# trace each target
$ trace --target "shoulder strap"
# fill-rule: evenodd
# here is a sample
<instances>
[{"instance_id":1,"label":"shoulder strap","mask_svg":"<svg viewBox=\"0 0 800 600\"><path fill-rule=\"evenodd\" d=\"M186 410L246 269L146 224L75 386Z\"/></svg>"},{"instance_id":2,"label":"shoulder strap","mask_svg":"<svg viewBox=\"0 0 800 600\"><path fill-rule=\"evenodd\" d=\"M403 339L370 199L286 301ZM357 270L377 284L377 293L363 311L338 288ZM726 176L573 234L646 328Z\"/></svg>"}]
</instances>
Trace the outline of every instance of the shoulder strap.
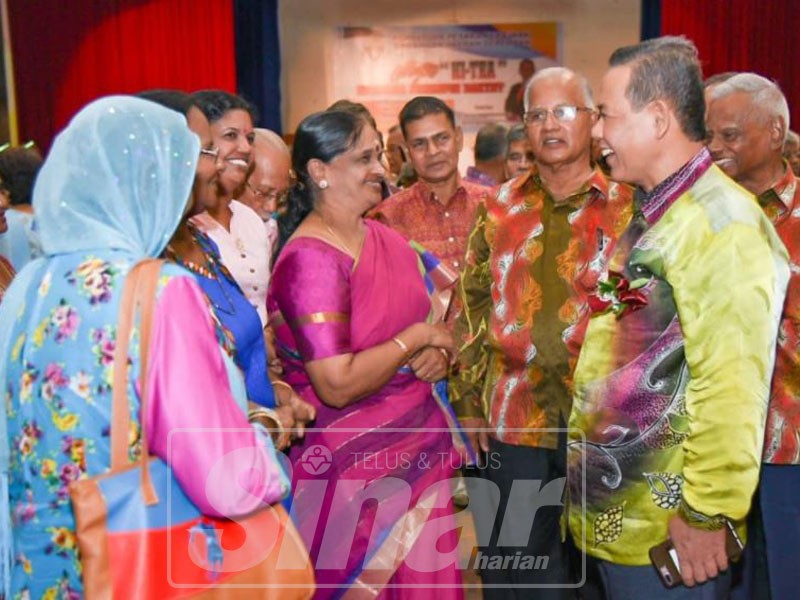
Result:
<instances>
[{"instance_id":1,"label":"shoulder strap","mask_svg":"<svg viewBox=\"0 0 800 600\"><path fill-rule=\"evenodd\" d=\"M147 429L146 418L147 376L150 340L157 284L163 261L158 259L145 259L136 264L131 270L126 278L119 310L114 357L111 432L111 470L124 468L128 463L129 432L131 419L127 385L129 374L129 345L132 326L136 312L139 312L140 375L139 382L140 398L142 490L146 504L152 504L158 501L150 479L148 457Z\"/></svg>"},{"instance_id":2,"label":"shoulder strap","mask_svg":"<svg viewBox=\"0 0 800 600\"><path fill-rule=\"evenodd\" d=\"M134 299L140 271L138 263L129 272L125 280L118 314L113 363L112 401L111 424L111 470L121 469L129 463L128 455L130 420L130 410L128 398L127 387L129 372L129 347L130 337L135 311Z\"/></svg>"}]
</instances>

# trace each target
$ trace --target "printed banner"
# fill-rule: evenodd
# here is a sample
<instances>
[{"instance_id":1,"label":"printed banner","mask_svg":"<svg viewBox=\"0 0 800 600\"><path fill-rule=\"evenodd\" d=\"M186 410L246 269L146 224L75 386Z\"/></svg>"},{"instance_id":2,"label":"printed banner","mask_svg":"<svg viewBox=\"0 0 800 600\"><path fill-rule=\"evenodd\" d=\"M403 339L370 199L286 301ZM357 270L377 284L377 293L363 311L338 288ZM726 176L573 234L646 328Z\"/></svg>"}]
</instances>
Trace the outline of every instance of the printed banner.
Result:
<instances>
[{"instance_id":1,"label":"printed banner","mask_svg":"<svg viewBox=\"0 0 800 600\"><path fill-rule=\"evenodd\" d=\"M368 28L364 27L341 27L334 64L335 99L345 98L365 104L376 118L379 128L385 130L397 122L397 116L404 103L416 95L430 95L440 97L456 111L458 121L466 131L475 131L485 123L501 121L518 121L521 117L523 84L534 70L561 64L562 32L558 22L484 25L460 25Z\"/></svg>"}]
</instances>

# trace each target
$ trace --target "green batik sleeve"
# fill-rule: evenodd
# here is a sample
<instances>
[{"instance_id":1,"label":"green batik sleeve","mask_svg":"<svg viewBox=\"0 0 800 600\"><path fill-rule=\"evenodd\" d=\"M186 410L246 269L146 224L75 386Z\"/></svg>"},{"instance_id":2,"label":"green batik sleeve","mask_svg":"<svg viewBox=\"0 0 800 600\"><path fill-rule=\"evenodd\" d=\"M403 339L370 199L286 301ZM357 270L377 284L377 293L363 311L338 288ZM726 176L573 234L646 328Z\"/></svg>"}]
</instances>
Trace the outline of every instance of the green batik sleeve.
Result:
<instances>
[{"instance_id":1,"label":"green batik sleeve","mask_svg":"<svg viewBox=\"0 0 800 600\"><path fill-rule=\"evenodd\" d=\"M486 208L482 202L477 211L476 223L469 237L464 268L460 277L457 292L463 308L454 324L454 335L459 348L456 365L450 377L449 384L450 400L455 412L460 418L485 417L481 404L481 398L488 362L488 349L486 343L487 328L491 303L491 275L489 265L490 249L486 239Z\"/></svg>"},{"instance_id":2,"label":"green batik sleeve","mask_svg":"<svg viewBox=\"0 0 800 600\"><path fill-rule=\"evenodd\" d=\"M783 254L771 244L767 234L755 224L732 223L711 225L701 217L685 232L683 241L679 241L676 262L667 266L667 278L672 286L685 342L685 352L690 375L685 397L688 428L684 443L683 500L680 513L691 525L709 529L721 528L723 516L739 522L747 515L758 479L778 320L788 273Z\"/></svg>"}]
</instances>

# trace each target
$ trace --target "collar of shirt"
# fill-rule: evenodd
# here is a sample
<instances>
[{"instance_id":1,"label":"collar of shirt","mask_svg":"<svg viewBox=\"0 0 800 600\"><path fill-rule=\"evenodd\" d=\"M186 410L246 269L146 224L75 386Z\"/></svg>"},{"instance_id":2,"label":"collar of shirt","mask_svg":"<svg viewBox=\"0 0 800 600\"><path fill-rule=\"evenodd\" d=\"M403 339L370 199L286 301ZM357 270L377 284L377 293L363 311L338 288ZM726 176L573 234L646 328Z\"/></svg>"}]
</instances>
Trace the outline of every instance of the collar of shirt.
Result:
<instances>
[{"instance_id":1,"label":"collar of shirt","mask_svg":"<svg viewBox=\"0 0 800 600\"><path fill-rule=\"evenodd\" d=\"M468 196L468 191L465 186L465 183L459 175L457 187L452 196L445 201L441 201L431 189L428 184L421 180L414 184L420 187L421 196L433 202L436 202L447 208L454 200Z\"/></svg>"},{"instance_id":2,"label":"collar of shirt","mask_svg":"<svg viewBox=\"0 0 800 600\"><path fill-rule=\"evenodd\" d=\"M783 160L784 168L784 173L778 181L769 189L757 197L759 202L762 207L766 207L773 203L780 204L779 215L784 215L793 209L795 193L797 185L797 180L791 168L786 160Z\"/></svg>"},{"instance_id":3,"label":"collar of shirt","mask_svg":"<svg viewBox=\"0 0 800 600\"><path fill-rule=\"evenodd\" d=\"M649 225L655 224L678 198L685 192L712 166L713 162L710 154L705 146L700 151L678 170L653 188L649 193L642 194L639 198L639 208Z\"/></svg>"},{"instance_id":4,"label":"collar of shirt","mask_svg":"<svg viewBox=\"0 0 800 600\"><path fill-rule=\"evenodd\" d=\"M580 190L566 199L566 203L574 204L577 208L580 204L587 205L594 201L607 199L609 188L609 182L607 177L597 165L593 170L591 175ZM528 186L534 186L543 190L547 189L542 185L538 170L534 165L527 174L519 176L511 182L511 186L512 190L522 190ZM596 191L584 200L583 195L590 190Z\"/></svg>"}]
</instances>

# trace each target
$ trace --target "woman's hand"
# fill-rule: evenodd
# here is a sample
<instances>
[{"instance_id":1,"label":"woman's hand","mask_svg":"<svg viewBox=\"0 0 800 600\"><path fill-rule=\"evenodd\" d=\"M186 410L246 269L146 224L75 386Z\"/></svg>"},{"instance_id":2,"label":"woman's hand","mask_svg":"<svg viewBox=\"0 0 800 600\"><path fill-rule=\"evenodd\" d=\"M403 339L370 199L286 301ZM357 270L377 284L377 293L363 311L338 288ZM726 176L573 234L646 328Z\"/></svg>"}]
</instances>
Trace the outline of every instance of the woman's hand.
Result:
<instances>
[{"instance_id":1,"label":"woman's hand","mask_svg":"<svg viewBox=\"0 0 800 600\"><path fill-rule=\"evenodd\" d=\"M251 424L258 424L267 431L272 439L275 448L279 451L287 447L291 443L292 435L291 429L295 427L295 421L293 413L290 407L284 407L278 406L274 409L270 409L248 401L248 418Z\"/></svg>"},{"instance_id":2,"label":"woman's hand","mask_svg":"<svg viewBox=\"0 0 800 600\"><path fill-rule=\"evenodd\" d=\"M319 399L328 406L342 408L381 389L396 374L399 367L412 361L416 355L429 347L440 348L452 356L455 349L454 339L443 325L432 325L419 321L384 342L358 352L337 355L306 362L305 368ZM421 358L417 366L423 376L435 380L445 374L440 365L435 372L433 365L424 368L422 362L432 360L441 365L444 357L431 359L427 352L426 359Z\"/></svg>"},{"instance_id":3,"label":"woman's hand","mask_svg":"<svg viewBox=\"0 0 800 600\"><path fill-rule=\"evenodd\" d=\"M408 364L416 376L420 379L427 382L435 382L441 379L447 375L449 363L449 356L438 348L430 346L418 352L409 360Z\"/></svg>"},{"instance_id":4,"label":"woman's hand","mask_svg":"<svg viewBox=\"0 0 800 600\"><path fill-rule=\"evenodd\" d=\"M444 324L441 323L429 326L434 330L432 339L429 345L444 349L451 357L456 355L457 349L455 339L452 334Z\"/></svg>"},{"instance_id":5,"label":"woman's hand","mask_svg":"<svg viewBox=\"0 0 800 600\"><path fill-rule=\"evenodd\" d=\"M268 365L268 372L271 377L279 378L284 374L284 369L281 361L276 352L275 345L275 335L271 326L267 325L264 329L264 338L267 351Z\"/></svg>"},{"instance_id":6,"label":"woman's hand","mask_svg":"<svg viewBox=\"0 0 800 600\"><path fill-rule=\"evenodd\" d=\"M455 341L452 335L444 324L438 324L416 323L397 336L411 341L411 343L418 343L417 348L431 346L444 349L450 356L454 356L456 351Z\"/></svg>"},{"instance_id":7,"label":"woman's hand","mask_svg":"<svg viewBox=\"0 0 800 600\"><path fill-rule=\"evenodd\" d=\"M283 431L276 439L273 439L276 449L280 451L288 447L293 439L293 430L296 425L293 412L291 408L287 406L277 406L274 411L278 418Z\"/></svg>"},{"instance_id":8,"label":"woman's hand","mask_svg":"<svg viewBox=\"0 0 800 600\"><path fill-rule=\"evenodd\" d=\"M314 420L316 416L314 407L302 399L289 385L284 382L280 382L279 385L275 385L276 398L277 406L276 411L281 418L281 423L290 434L290 438L286 445L288 446L294 439L302 439L304 435L305 426ZM291 425L288 425L283 421L285 414L287 422L291 419Z\"/></svg>"}]
</instances>

